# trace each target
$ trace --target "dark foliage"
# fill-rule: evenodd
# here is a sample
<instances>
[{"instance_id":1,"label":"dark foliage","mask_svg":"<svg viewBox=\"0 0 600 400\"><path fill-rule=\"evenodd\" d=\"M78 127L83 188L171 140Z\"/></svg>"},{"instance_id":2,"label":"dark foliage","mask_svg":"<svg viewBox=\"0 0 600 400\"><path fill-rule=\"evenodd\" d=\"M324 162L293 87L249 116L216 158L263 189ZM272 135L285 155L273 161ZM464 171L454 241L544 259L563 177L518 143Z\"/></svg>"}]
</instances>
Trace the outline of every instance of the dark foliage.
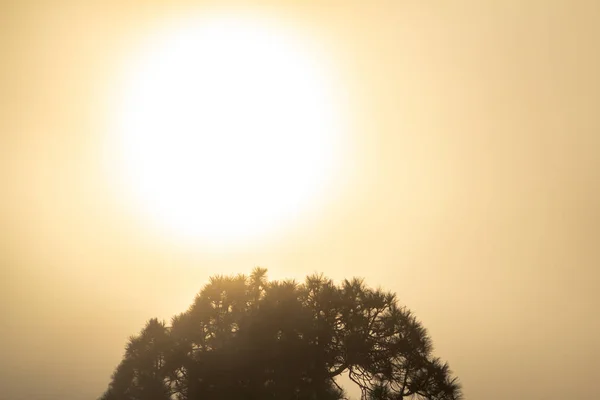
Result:
<instances>
[{"instance_id":1,"label":"dark foliage","mask_svg":"<svg viewBox=\"0 0 600 400\"><path fill-rule=\"evenodd\" d=\"M303 284L290 281L266 281L266 269L256 268L250 276L213 277L197 296L191 307L185 312L173 318L171 328L153 318L140 333L129 340L124 358L115 371L108 389L100 400L125 400L284 399L313 400L344 399L345 395L334 379L344 372L361 388L363 399L384 400L415 398L447 400L462 398L459 383L452 376L447 364L432 356L432 345L426 331L408 309L398 306L394 294L368 288L357 278L337 285L321 275L308 276Z\"/></svg>"}]
</instances>

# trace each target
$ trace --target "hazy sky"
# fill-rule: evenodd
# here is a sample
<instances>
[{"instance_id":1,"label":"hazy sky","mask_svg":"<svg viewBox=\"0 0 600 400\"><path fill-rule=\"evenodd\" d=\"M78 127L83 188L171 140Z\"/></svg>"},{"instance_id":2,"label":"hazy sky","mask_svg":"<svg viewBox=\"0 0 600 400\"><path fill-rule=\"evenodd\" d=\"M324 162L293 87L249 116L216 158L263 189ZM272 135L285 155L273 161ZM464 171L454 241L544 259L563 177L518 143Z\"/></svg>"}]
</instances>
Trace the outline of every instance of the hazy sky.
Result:
<instances>
[{"instance_id":1,"label":"hazy sky","mask_svg":"<svg viewBox=\"0 0 600 400\"><path fill-rule=\"evenodd\" d=\"M590 399L597 395L600 376L600 294L600 115L600 2L579 0L361 1L309 1L261 3L287 21L319 35L332 51L355 111L349 117L348 137L359 149L347 171L348 189L329 201L318 216L249 248L236 247L210 252L168 244L147 231L116 198L101 167L101 154L117 69L129 46L163 16L189 9L184 1L41 2L3 1L0 10L0 339L0 400L70 400L95 398L103 392L129 338L150 317L168 318L186 308L210 274L249 272L255 264L269 268L271 277L298 277L320 270L335 279L357 275L398 293L400 301L412 309L430 331L438 355L447 360L463 383L466 399Z\"/></svg>"}]
</instances>

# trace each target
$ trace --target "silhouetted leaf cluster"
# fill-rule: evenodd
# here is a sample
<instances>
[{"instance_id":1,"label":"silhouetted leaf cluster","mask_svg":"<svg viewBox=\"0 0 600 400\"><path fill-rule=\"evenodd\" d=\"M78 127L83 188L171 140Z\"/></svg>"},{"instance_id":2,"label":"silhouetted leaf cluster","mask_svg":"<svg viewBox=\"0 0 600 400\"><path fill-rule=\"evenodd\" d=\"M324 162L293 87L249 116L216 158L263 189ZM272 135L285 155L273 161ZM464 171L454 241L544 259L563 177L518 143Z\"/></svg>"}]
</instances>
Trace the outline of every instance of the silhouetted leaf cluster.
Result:
<instances>
[{"instance_id":1,"label":"silhouetted leaf cluster","mask_svg":"<svg viewBox=\"0 0 600 400\"><path fill-rule=\"evenodd\" d=\"M334 379L345 372L361 389L363 399L386 400L409 398L422 399L457 400L462 398L459 383L452 376L447 364L432 356L432 345L426 331L409 310L398 305L394 294L366 287L360 279L346 280L338 285L321 275L308 276L303 284L292 281L267 281L265 269L256 268L250 276L241 275L234 277L216 276L203 288L187 311L173 318L171 328L155 319L150 320L140 334L131 338L122 361L115 371L108 389L100 400L150 400L265 399L325 400L345 399L344 393Z\"/></svg>"}]
</instances>

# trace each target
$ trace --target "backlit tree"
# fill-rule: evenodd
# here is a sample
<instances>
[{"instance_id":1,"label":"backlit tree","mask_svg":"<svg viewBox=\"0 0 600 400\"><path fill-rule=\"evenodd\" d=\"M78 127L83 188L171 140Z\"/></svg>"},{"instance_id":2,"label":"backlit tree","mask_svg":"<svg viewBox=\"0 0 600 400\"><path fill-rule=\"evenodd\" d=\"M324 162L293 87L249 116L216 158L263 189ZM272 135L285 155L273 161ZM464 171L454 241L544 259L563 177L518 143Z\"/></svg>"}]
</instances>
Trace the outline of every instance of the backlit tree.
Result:
<instances>
[{"instance_id":1,"label":"backlit tree","mask_svg":"<svg viewBox=\"0 0 600 400\"><path fill-rule=\"evenodd\" d=\"M339 285L321 275L308 276L303 284L292 281L267 281L265 269L256 268L249 277L242 275L234 277L216 276L201 290L188 310L172 319L170 327L154 319L149 321L140 334L131 338L122 361L113 374L112 380L101 400L137 400L274 399L321 400L345 399L345 395L335 379L344 373L360 387L363 399L381 400L410 399L458 400L462 398L460 385L449 369L448 365L432 355L432 345L425 329L408 309L398 305L395 294L367 287L360 279L345 280Z\"/></svg>"}]
</instances>

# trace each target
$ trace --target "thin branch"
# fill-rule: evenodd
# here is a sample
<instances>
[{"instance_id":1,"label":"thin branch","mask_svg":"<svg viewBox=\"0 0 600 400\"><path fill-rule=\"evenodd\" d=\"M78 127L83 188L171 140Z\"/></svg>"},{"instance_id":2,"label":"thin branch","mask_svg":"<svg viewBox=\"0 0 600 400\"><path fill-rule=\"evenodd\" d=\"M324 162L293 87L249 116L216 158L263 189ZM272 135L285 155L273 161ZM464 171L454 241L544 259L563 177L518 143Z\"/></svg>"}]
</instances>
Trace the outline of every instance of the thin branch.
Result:
<instances>
[{"instance_id":1,"label":"thin branch","mask_svg":"<svg viewBox=\"0 0 600 400\"><path fill-rule=\"evenodd\" d=\"M345 392L343 388L334 380L336 379L329 377L331 378L329 378L340 391L342 393L344 393ZM343 397L342 400L348 400L348 398L347 397Z\"/></svg>"}]
</instances>

